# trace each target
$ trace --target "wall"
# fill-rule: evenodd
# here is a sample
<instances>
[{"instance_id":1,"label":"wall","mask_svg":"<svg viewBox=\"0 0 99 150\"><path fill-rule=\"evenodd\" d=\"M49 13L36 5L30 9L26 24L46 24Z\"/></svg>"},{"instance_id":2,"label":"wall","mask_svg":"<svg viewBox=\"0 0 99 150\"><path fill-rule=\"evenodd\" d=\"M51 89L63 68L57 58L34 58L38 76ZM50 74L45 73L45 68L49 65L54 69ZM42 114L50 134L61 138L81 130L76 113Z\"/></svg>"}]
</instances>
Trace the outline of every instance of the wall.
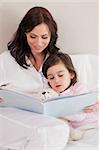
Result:
<instances>
[{"instance_id":1,"label":"wall","mask_svg":"<svg viewBox=\"0 0 99 150\"><path fill-rule=\"evenodd\" d=\"M57 45L64 51L70 53L68 54L83 53L98 53L98 38L97 34L98 28L97 21L98 17L97 8L98 3L94 1L88 0L90 1L82 1L78 2L74 0L75 1L65 1L59 0L61 1L54 1L54 2L50 0L50 3L48 0L41 2L43 1L35 0L28 0L28 2L24 0L15 0L14 2L10 0L6 1L7 0L2 0L0 4L0 52L7 50L6 46L13 34L16 30L20 21L25 14L28 10L29 9L34 6L42 6L48 8L54 17L58 25L58 32L59 36Z\"/></svg>"}]
</instances>

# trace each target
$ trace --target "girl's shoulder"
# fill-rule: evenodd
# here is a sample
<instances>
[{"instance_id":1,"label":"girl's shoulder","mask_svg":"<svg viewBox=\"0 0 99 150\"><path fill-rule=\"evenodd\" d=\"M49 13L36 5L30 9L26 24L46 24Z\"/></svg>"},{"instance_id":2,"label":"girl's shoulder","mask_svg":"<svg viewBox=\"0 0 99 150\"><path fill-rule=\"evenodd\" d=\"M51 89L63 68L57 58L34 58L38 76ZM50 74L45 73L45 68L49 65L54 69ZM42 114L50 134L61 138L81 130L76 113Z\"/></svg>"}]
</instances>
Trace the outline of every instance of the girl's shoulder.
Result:
<instances>
[{"instance_id":1,"label":"girl's shoulder","mask_svg":"<svg viewBox=\"0 0 99 150\"><path fill-rule=\"evenodd\" d=\"M82 83L81 82L77 82L71 87L72 89L74 94L78 95L81 94L86 93L88 91L86 86Z\"/></svg>"},{"instance_id":2,"label":"girl's shoulder","mask_svg":"<svg viewBox=\"0 0 99 150\"><path fill-rule=\"evenodd\" d=\"M73 96L82 94L88 92L88 91L85 85L79 82L76 83L66 90L59 95Z\"/></svg>"}]
</instances>

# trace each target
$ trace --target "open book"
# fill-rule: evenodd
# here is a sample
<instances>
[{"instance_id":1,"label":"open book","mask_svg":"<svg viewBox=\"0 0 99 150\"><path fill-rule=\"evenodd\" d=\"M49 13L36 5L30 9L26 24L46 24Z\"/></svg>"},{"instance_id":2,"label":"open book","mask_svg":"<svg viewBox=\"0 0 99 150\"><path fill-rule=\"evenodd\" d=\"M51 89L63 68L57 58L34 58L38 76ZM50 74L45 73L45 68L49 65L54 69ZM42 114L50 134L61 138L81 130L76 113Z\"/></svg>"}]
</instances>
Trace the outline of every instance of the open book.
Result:
<instances>
[{"instance_id":1,"label":"open book","mask_svg":"<svg viewBox=\"0 0 99 150\"><path fill-rule=\"evenodd\" d=\"M49 115L57 117L67 115L69 115L82 111L85 107L93 104L96 103L97 97L97 93L96 91L92 92L90 92L75 96L60 96L48 99L47 101L42 101L34 97L25 95L20 93L16 92L10 90L0 89L0 97L1 101L0 103L0 107L15 107L17 108L26 110L47 115Z\"/></svg>"}]
</instances>

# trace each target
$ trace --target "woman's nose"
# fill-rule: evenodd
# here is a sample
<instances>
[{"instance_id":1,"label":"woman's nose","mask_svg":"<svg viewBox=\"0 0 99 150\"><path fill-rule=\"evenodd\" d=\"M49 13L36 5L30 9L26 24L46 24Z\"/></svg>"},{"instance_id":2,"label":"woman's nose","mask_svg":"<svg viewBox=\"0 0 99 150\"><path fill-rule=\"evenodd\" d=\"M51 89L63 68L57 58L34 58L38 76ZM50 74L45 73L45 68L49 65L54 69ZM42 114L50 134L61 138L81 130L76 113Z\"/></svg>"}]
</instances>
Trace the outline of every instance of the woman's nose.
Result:
<instances>
[{"instance_id":1,"label":"woman's nose","mask_svg":"<svg viewBox=\"0 0 99 150\"><path fill-rule=\"evenodd\" d=\"M42 39L40 38L38 38L36 42L37 42L37 45L41 46L42 44Z\"/></svg>"}]
</instances>

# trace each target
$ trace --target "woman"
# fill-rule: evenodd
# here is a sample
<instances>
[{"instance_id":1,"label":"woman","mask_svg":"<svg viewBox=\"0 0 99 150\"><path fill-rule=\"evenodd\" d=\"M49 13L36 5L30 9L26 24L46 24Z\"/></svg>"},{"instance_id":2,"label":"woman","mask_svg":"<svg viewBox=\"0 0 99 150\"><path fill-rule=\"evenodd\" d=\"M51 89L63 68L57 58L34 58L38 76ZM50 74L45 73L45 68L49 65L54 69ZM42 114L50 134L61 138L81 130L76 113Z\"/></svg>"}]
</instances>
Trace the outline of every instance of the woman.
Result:
<instances>
[{"instance_id":1,"label":"woman","mask_svg":"<svg viewBox=\"0 0 99 150\"><path fill-rule=\"evenodd\" d=\"M17 30L13 38L8 44L8 51L5 52L0 55L0 86L5 86L5 84L8 89L13 89L24 92L30 93L36 90L36 91L43 88L48 87L47 82L42 73L42 65L47 56L48 55L56 53L59 49L56 45L57 37L57 25L55 21L50 13L46 8L40 7L32 7L26 14L21 21Z\"/></svg>"}]
</instances>

